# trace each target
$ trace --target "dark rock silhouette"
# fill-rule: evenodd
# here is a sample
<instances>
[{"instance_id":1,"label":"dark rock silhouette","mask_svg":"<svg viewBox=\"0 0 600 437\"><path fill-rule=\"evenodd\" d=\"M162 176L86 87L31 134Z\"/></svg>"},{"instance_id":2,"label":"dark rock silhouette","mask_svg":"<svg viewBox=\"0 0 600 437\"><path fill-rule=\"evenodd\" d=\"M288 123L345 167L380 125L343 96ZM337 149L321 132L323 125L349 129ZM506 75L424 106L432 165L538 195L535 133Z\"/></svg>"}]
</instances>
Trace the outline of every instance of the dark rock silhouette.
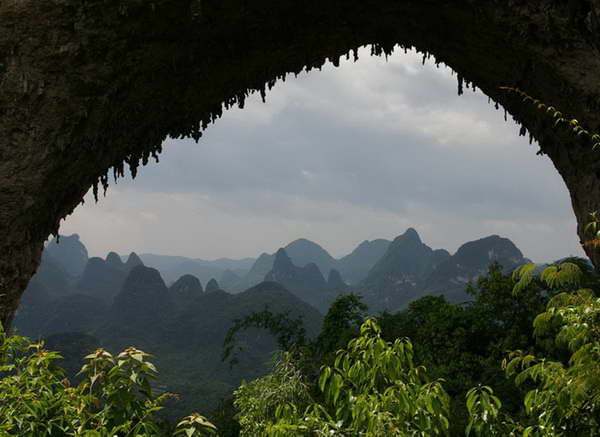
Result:
<instances>
[{"instance_id":1,"label":"dark rock silhouette","mask_svg":"<svg viewBox=\"0 0 600 437\"><path fill-rule=\"evenodd\" d=\"M113 266L103 259L98 257L93 257L89 259L84 271L76 287L80 293L90 295L98 298L107 303L113 302L111 301L120 291L126 277L126 271Z\"/></svg>"},{"instance_id":2,"label":"dark rock silhouette","mask_svg":"<svg viewBox=\"0 0 600 437\"><path fill-rule=\"evenodd\" d=\"M277 251L273 265L273 269L265 276L265 281L276 282L282 285L291 292L306 302L314 306L321 311L325 311L332 297L328 290L327 283L316 264L310 263L302 267L297 266L293 264L285 249L282 248Z\"/></svg>"},{"instance_id":3,"label":"dark rock silhouette","mask_svg":"<svg viewBox=\"0 0 600 437\"><path fill-rule=\"evenodd\" d=\"M303 267L310 263L316 264L321 272L328 272L331 268L335 268L337 264L337 260L330 255L326 250L316 243L304 238L293 240L283 248L290 259L296 266ZM251 287L263 281L266 276L274 267L274 263L276 258L276 254L272 254L262 253L256 260L251 268L241 281L238 281L237 288L246 288Z\"/></svg>"},{"instance_id":4,"label":"dark rock silhouette","mask_svg":"<svg viewBox=\"0 0 600 437\"><path fill-rule=\"evenodd\" d=\"M463 244L453 256L447 258L437 266L428 279L424 287L427 293L443 293L451 301L457 301L470 300L470 298L464 291L466 284L470 281L476 280L479 276L486 273L490 264L495 262L500 264L505 271L510 271L528 261L510 239L500 237L496 235L483 238Z\"/></svg>"},{"instance_id":5,"label":"dark rock silhouette","mask_svg":"<svg viewBox=\"0 0 600 437\"><path fill-rule=\"evenodd\" d=\"M142 266L144 265L142 261L139 257L135 252L131 252L125 264L125 269L128 273L129 272L134 268L138 266Z\"/></svg>"},{"instance_id":6,"label":"dark rock silhouette","mask_svg":"<svg viewBox=\"0 0 600 437\"><path fill-rule=\"evenodd\" d=\"M107 253L106 262L107 264L112 267L121 270L126 270L126 267L121 258L116 252L111 252Z\"/></svg>"},{"instance_id":7,"label":"dark rock silhouette","mask_svg":"<svg viewBox=\"0 0 600 437\"><path fill-rule=\"evenodd\" d=\"M337 264L337 268L345 279L352 284L358 283L365 279L371 269L383 256L387 250L391 242L384 239L378 239L370 241L365 240L361 243L349 254L339 259Z\"/></svg>"},{"instance_id":8,"label":"dark rock silhouette","mask_svg":"<svg viewBox=\"0 0 600 437\"><path fill-rule=\"evenodd\" d=\"M73 234L69 236L61 235L58 239L54 238L50 241L45 249L45 253L50 256L57 263L71 276L76 277L81 275L85 267L88 260L88 253L86 248L81 242L78 234Z\"/></svg>"},{"instance_id":9,"label":"dark rock silhouette","mask_svg":"<svg viewBox=\"0 0 600 437\"><path fill-rule=\"evenodd\" d=\"M265 276L265 281L270 281L277 282L291 290L302 290L325 289L327 284L324 278L316 264L310 263L303 267L300 267L293 264L285 249L282 248L277 251L273 265L273 269Z\"/></svg>"},{"instance_id":10,"label":"dark rock silhouette","mask_svg":"<svg viewBox=\"0 0 600 437\"><path fill-rule=\"evenodd\" d=\"M65 270L62 265L57 262L52 255L44 253L42 257L42 261L36 273L32 278L29 285L36 282L43 285L49 294L55 296L65 295L72 292L73 284L72 285L73 279Z\"/></svg>"},{"instance_id":11,"label":"dark rock silhouette","mask_svg":"<svg viewBox=\"0 0 600 437\"><path fill-rule=\"evenodd\" d=\"M437 263L444 258L444 252L435 253L431 248L423 243L418 234L413 228L409 228L406 232L395 239L389 246L385 254L373 267L365 280L365 284L375 288L385 289L391 287L408 290L413 289L432 271Z\"/></svg>"},{"instance_id":12,"label":"dark rock silhouette","mask_svg":"<svg viewBox=\"0 0 600 437\"><path fill-rule=\"evenodd\" d=\"M209 292L213 292L221 289L216 279L212 278L206 285L206 287L205 289L207 293Z\"/></svg>"},{"instance_id":13,"label":"dark rock silhouette","mask_svg":"<svg viewBox=\"0 0 600 437\"><path fill-rule=\"evenodd\" d=\"M331 269L336 267L337 261L324 249L318 244L307 239L301 238L293 241L284 248L289 257L296 266L303 267L311 263L315 264L321 272L327 272Z\"/></svg>"},{"instance_id":14,"label":"dark rock silhouette","mask_svg":"<svg viewBox=\"0 0 600 437\"><path fill-rule=\"evenodd\" d=\"M188 274L181 277L174 283L169 287L169 290L174 299L180 302L184 303L196 298L204 292L200 281L197 277Z\"/></svg>"},{"instance_id":15,"label":"dark rock silhouette","mask_svg":"<svg viewBox=\"0 0 600 437\"><path fill-rule=\"evenodd\" d=\"M171 316L173 309L173 303L169 292L159 272L155 269L139 265L131 270L127 276L121 290L115 297L109 313L109 323L101 330L102 336L109 337L114 344L124 348L130 338L143 338L144 344L148 344L160 337L162 329L161 324Z\"/></svg>"}]
</instances>

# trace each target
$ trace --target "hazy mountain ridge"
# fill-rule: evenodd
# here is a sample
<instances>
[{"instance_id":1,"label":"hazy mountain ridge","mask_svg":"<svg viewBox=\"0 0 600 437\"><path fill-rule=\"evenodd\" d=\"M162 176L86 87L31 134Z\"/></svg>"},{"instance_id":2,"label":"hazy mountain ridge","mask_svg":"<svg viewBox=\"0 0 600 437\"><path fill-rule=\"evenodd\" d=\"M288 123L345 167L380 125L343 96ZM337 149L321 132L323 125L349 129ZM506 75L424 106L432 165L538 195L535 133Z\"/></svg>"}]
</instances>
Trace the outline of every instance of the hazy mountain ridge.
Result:
<instances>
[{"instance_id":1,"label":"hazy mountain ridge","mask_svg":"<svg viewBox=\"0 0 600 437\"><path fill-rule=\"evenodd\" d=\"M361 243L349 254L338 259L330 255L328 251L316 243L306 239L302 238L293 241L283 247L293 264L299 267L303 267L310 263L315 264L324 276L331 270L337 270L346 282L358 283L365 278L369 270L384 253L390 241L382 239L370 241L365 240ZM262 281L272 269L276 256L276 252L272 254L263 253L258 257L246 275L235 285L231 288L235 291L250 287Z\"/></svg>"},{"instance_id":2,"label":"hazy mountain ridge","mask_svg":"<svg viewBox=\"0 0 600 437\"><path fill-rule=\"evenodd\" d=\"M80 238L78 234L73 234L69 236L62 235L57 238L53 238L45 247L44 253L52 257L70 276L77 277L82 273L88 260L88 253L87 249L83 243L81 243Z\"/></svg>"},{"instance_id":3,"label":"hazy mountain ridge","mask_svg":"<svg viewBox=\"0 0 600 437\"><path fill-rule=\"evenodd\" d=\"M228 270L241 277L245 275L255 262L255 258L245 258L237 260L226 258L222 258L210 261L197 258L192 258L180 256L161 255L146 253L140 255L141 260L148 266L155 268L161 272L166 283L172 283L185 274L192 274L200 279L201 283L206 283L213 278L221 278L224 272Z\"/></svg>"},{"instance_id":4,"label":"hazy mountain ridge","mask_svg":"<svg viewBox=\"0 0 600 437\"><path fill-rule=\"evenodd\" d=\"M80 278L70 276L63 267L65 260L76 259L79 266L87 255L87 251L77 235L60 238L68 243L64 250L58 251L52 243L52 252L61 254L62 258L58 261L45 252L42 264L32 281L41 294L64 295L76 292L97 297L108 305L122 286L128 271L134 266L143 264L143 259L149 260L151 268L161 263L167 270L167 274L157 268L168 287L187 274L199 279L201 289L214 290L221 287L231 293L241 292L265 280L281 282L292 292L324 312L337 293L352 291L362 295L373 311L402 307L411 300L425 294L444 294L452 301L469 299L463 292L466 284L484 272L491 262L500 262L507 270L527 261L510 240L497 236L491 236L463 244L454 255L443 249L433 249L423 243L416 230L409 228L405 233L390 241L383 239L361 242L349 255L336 259L318 244L302 238L291 242L272 255L263 252L257 259L247 258L239 260L224 258L212 261L182 257L145 254L139 256L132 252L125 260L113 251L105 259L94 257L88 259ZM288 261L275 267L277 257L282 249ZM335 284L329 284L325 277L329 278L333 271ZM248 271L232 270L250 266Z\"/></svg>"},{"instance_id":5,"label":"hazy mountain ridge","mask_svg":"<svg viewBox=\"0 0 600 437\"><path fill-rule=\"evenodd\" d=\"M53 255L44 252L42 264L26 290L14 325L21 333L35 337L51 337L54 346L65 354L89 352L86 348L101 346L115 351L127 346L134 345L157 355L164 383L168 389L182 394L184 401L174 411L179 415L189 412L188 407L210 409L243 379L252 379L266 371L271 354L276 348L273 338L262 330L252 330L240 335L240 345L244 346L239 367L229 370L220 360L222 341L235 320L267 308L274 312L287 312L293 317L303 317L309 335L316 335L329 304L341 293L351 292L360 293L372 314L384 309L392 311L427 293L446 295L451 300L463 300L465 283L485 272L490 262L506 263L505 268L510 269L527 260L510 240L495 235L466 243L452 255L443 249L432 249L424 243L413 228L392 241L376 240L363 242L349 255L336 260L317 244L304 239L296 240L286 246L305 264L297 264L286 248L281 248L275 255L263 254L255 260L245 277L228 268L206 280L185 272L169 286L158 269L143 265L142 257L133 253L124 260L112 251L104 258L88 257L77 243L65 253L77 253L79 266L85 257L85 265L79 277L71 276L63 266L68 256L56 260ZM237 286L252 275L259 284L235 294L220 289ZM348 285L343 270L364 278L359 284ZM67 355L67 361L74 369L77 362ZM178 257L171 265L182 265ZM320 270L324 264L329 270Z\"/></svg>"},{"instance_id":6,"label":"hazy mountain ridge","mask_svg":"<svg viewBox=\"0 0 600 437\"><path fill-rule=\"evenodd\" d=\"M361 243L349 254L339 259L337 269L345 280L351 283L359 283L366 278L372 267L383 257L392 241L384 239L377 239L370 241L366 240Z\"/></svg>"},{"instance_id":7,"label":"hazy mountain ridge","mask_svg":"<svg viewBox=\"0 0 600 437\"><path fill-rule=\"evenodd\" d=\"M505 272L511 271L518 266L532 261L524 257L522 253L511 240L496 235L492 235L487 237L465 243L450 257L438 265L426 282L425 287L426 293L438 294L443 293L452 301L468 300L469 296L464 293L464 289L467 283L474 280L486 272L490 263L496 262L502 266Z\"/></svg>"},{"instance_id":8,"label":"hazy mountain ridge","mask_svg":"<svg viewBox=\"0 0 600 437\"><path fill-rule=\"evenodd\" d=\"M452 255L444 249L433 250L423 243L415 230L411 228L393 241L385 255L373 268L366 279L357 289L362 291L365 301L372 310L397 310L406 306L410 301L429 294L442 294L451 302L464 302L472 299L465 291L468 284L487 272L490 263L499 263L507 272L529 261L509 239L494 235L465 243Z\"/></svg>"},{"instance_id":9,"label":"hazy mountain ridge","mask_svg":"<svg viewBox=\"0 0 600 437\"><path fill-rule=\"evenodd\" d=\"M267 308L275 312L288 312L292 318L300 317L306 321L308 335L317 335L323 318L318 311L288 291L281 284L265 282L240 294L230 294L220 289L216 280L209 281L204 292L199 279L191 275L184 276L168 289L157 269L139 265L126 273L121 286L114 295L111 304L106 304L107 291L100 286L81 295L75 288L70 294L58 295L46 292L41 284L33 283L25 295L15 320L15 327L20 333L37 338L50 337L54 348L64 353L68 369L75 372L81 364L81 357L99 346L114 352L133 345L156 355L156 361L161 370L161 383L168 389L181 394L183 400L174 406L173 414L180 416L201 406L205 410L210 410L244 379L251 379L262 375L269 370L270 359L277 346L270 334L259 330L252 330L240 335L240 342L245 348L240 355L240 365L232 369L221 361L222 345L228 330L235 320ZM92 258L87 262L113 273L117 270L111 263L99 258Z\"/></svg>"},{"instance_id":10,"label":"hazy mountain ridge","mask_svg":"<svg viewBox=\"0 0 600 437\"><path fill-rule=\"evenodd\" d=\"M266 281L279 283L299 298L323 312L328 306L329 300L326 295L330 291L327 283L318 266L314 263L309 263L303 266L298 266L293 263L286 250L282 248L276 254L272 270L265 276L264 280Z\"/></svg>"},{"instance_id":11,"label":"hazy mountain ridge","mask_svg":"<svg viewBox=\"0 0 600 437\"><path fill-rule=\"evenodd\" d=\"M270 254L264 252L256 258L246 258L238 259L222 258L210 261L188 257L160 255L146 253L139 255L145 265L155 268L160 271L167 284L172 283L184 274L192 274L200 279L203 284L214 278L218 278L225 288L232 292L240 292L260 283L272 269L277 250ZM282 247L296 266L303 267L310 263L316 264L324 276L332 269L338 270L346 282L357 284L366 277L369 270L385 252L390 241L383 239L362 242L349 254L337 259L332 256L328 251L318 244L305 238L299 238Z\"/></svg>"}]
</instances>

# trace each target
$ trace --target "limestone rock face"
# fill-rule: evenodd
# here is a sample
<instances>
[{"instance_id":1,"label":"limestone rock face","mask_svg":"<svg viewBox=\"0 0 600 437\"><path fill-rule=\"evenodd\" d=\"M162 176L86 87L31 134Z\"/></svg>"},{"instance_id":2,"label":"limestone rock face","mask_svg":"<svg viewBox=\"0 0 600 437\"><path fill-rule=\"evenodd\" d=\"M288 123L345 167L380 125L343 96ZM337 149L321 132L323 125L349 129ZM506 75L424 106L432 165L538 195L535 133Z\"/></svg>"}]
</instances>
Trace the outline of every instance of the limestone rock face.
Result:
<instances>
[{"instance_id":1,"label":"limestone rock face","mask_svg":"<svg viewBox=\"0 0 600 437\"><path fill-rule=\"evenodd\" d=\"M213 278L207 283L206 288L206 292L212 292L216 291L220 289L220 287L216 279Z\"/></svg>"},{"instance_id":2,"label":"limestone rock face","mask_svg":"<svg viewBox=\"0 0 600 437\"><path fill-rule=\"evenodd\" d=\"M281 248L276 252L273 268L265 277L265 282L275 282L280 284L301 299L319 309L324 313L335 296L330 289L321 272L316 264L310 263L302 267L294 265L291 259L287 254L285 249Z\"/></svg>"},{"instance_id":3,"label":"limestone rock face","mask_svg":"<svg viewBox=\"0 0 600 437\"><path fill-rule=\"evenodd\" d=\"M188 274L181 277L174 283L169 288L171 295L177 300L183 302L189 301L196 298L204 292L202 285L197 277Z\"/></svg>"},{"instance_id":4,"label":"limestone rock face","mask_svg":"<svg viewBox=\"0 0 600 437\"><path fill-rule=\"evenodd\" d=\"M71 213L91 187L97 192L108 186L109 175L122 176L127 162L133 173L154 154L158 154L166 136L199 138L203 129L222 114L223 108L242 103L251 90L264 93L286 74L319 67L328 59L337 65L338 59L364 44L374 44L374 54L389 53L395 45L414 46L456 70L459 90L471 83L503 106L538 142L563 177L571 193L580 239L586 240L583 230L590 213L600 210L600 176L596 171L600 159L587 138L574 137L569 129L555 128L552 121L534 105L523 104L522 98L499 87L515 86L577 120L592 133L600 129L600 58L597 50L600 34L591 17L597 17L596 2L532 0L526 2L469 0L408 2L393 0L303 1L284 0L213 2L159 0L152 2L128 1L124 8L104 0L74 1L0 1L0 254L0 321L8 326L24 289L37 267L47 235L57 232L61 219ZM594 245L586 245L585 249L595 265L600 265L600 257Z\"/></svg>"},{"instance_id":5,"label":"limestone rock face","mask_svg":"<svg viewBox=\"0 0 600 437\"><path fill-rule=\"evenodd\" d=\"M127 277L119 293L115 298L110 311L113 319L125 326L129 326L141 329L155 325L171 311L172 303L168 290L159 272L155 269L141 265L133 268Z\"/></svg>"},{"instance_id":6,"label":"limestone rock face","mask_svg":"<svg viewBox=\"0 0 600 437\"><path fill-rule=\"evenodd\" d=\"M424 244L414 229L409 229L403 234L393 240L384 256L376 263L365 280L357 286L358 291L363 297L370 310L398 310L404 308L411 301L426 295L444 295L446 299L452 302L465 302L473 299L466 292L467 284L487 272L491 264L499 263L506 273L529 261L511 240L495 235L490 236L463 244L453 255L443 249L434 250Z\"/></svg>"},{"instance_id":7,"label":"limestone rock face","mask_svg":"<svg viewBox=\"0 0 600 437\"><path fill-rule=\"evenodd\" d=\"M454 255L450 256L438 265L427 280L424 288L427 292L434 293L442 292L452 301L471 300L464 291L466 284L470 281L474 281L480 276L486 274L491 263L498 263L506 273L523 264L529 262L511 240L493 235L463 244Z\"/></svg>"},{"instance_id":8,"label":"limestone rock face","mask_svg":"<svg viewBox=\"0 0 600 437\"><path fill-rule=\"evenodd\" d=\"M88 253L86 247L81 242L78 234L74 234L69 236L65 236L61 235L59 239L55 238L48 244L45 250L46 254L52 257L54 261L60 265L67 273L73 277L77 277L81 275L85 267L88 260Z\"/></svg>"},{"instance_id":9,"label":"limestone rock face","mask_svg":"<svg viewBox=\"0 0 600 437\"><path fill-rule=\"evenodd\" d=\"M76 286L78 292L98 298L108 304L110 304L115 296L119 293L124 282L127 274L124 269L115 267L103 259L98 257L91 257L88 261L83 273Z\"/></svg>"},{"instance_id":10,"label":"limestone rock face","mask_svg":"<svg viewBox=\"0 0 600 437\"><path fill-rule=\"evenodd\" d=\"M349 254L345 256L338 261L337 267L344 279L353 284L358 283L365 279L369 271L375 264L386 252L391 242L385 239L379 239L370 241L365 240L361 243Z\"/></svg>"},{"instance_id":11,"label":"limestone rock face","mask_svg":"<svg viewBox=\"0 0 600 437\"><path fill-rule=\"evenodd\" d=\"M107 254L106 261L107 264L116 269L123 270L125 270L125 265L122 260L120 256L115 252L112 251Z\"/></svg>"},{"instance_id":12,"label":"limestone rock face","mask_svg":"<svg viewBox=\"0 0 600 437\"><path fill-rule=\"evenodd\" d=\"M404 284L409 288L416 288L418 283L434 269L439 259L434 250L422 242L419 235L413 228L409 228L405 233L397 237L390 245L386 253L375 265L371 270L364 282L370 286L383 289Z\"/></svg>"},{"instance_id":13,"label":"limestone rock face","mask_svg":"<svg viewBox=\"0 0 600 437\"><path fill-rule=\"evenodd\" d=\"M278 282L287 288L291 291L302 289L311 290L322 290L327 288L327 284L322 274L316 264L310 263L303 267L300 267L293 264L285 249L279 249L275 257L273 268L265 277L265 281Z\"/></svg>"},{"instance_id":14,"label":"limestone rock face","mask_svg":"<svg viewBox=\"0 0 600 437\"><path fill-rule=\"evenodd\" d=\"M135 267L139 266L143 266L144 264L137 254L135 252L131 252L124 266L126 271L128 272L132 271Z\"/></svg>"},{"instance_id":15,"label":"limestone rock face","mask_svg":"<svg viewBox=\"0 0 600 437\"><path fill-rule=\"evenodd\" d=\"M302 267L312 263L316 265L321 272L326 272L336 267L337 261L324 249L318 244L306 239L302 238L293 241L284 248L286 252L295 265Z\"/></svg>"}]
</instances>

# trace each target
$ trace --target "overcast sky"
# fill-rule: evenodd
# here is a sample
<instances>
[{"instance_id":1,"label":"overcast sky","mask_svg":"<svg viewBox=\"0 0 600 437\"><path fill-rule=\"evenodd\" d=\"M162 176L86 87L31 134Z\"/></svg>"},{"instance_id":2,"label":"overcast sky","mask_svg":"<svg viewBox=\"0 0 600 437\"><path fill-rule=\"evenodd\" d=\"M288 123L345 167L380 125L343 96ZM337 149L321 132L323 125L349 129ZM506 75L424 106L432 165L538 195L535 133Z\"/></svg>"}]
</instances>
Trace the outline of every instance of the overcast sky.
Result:
<instances>
[{"instance_id":1,"label":"overcast sky","mask_svg":"<svg viewBox=\"0 0 600 437\"><path fill-rule=\"evenodd\" d=\"M429 246L455 251L462 243L495 233L512 239L526 256L541 262L572 254L581 254L575 232L576 225L565 186L548 157L536 156L537 147L518 135L518 127L496 111L481 92L457 96L457 83L449 69L429 63L422 67L419 54L398 52L388 59L369 57L366 48L357 63L343 62L338 69L332 65L279 82L263 103L257 94L247 101L244 109L231 109L208 130L197 145L191 140L166 140L160 163L143 167L134 182L129 177L110 187L107 196L95 204L91 196L62 225L61 234L79 233L91 254L104 256L108 251L169 254L205 258L255 256L264 251L270 252L301 236L319 243L335 256L346 254L364 239L393 238L410 226L415 227Z\"/></svg>"}]
</instances>

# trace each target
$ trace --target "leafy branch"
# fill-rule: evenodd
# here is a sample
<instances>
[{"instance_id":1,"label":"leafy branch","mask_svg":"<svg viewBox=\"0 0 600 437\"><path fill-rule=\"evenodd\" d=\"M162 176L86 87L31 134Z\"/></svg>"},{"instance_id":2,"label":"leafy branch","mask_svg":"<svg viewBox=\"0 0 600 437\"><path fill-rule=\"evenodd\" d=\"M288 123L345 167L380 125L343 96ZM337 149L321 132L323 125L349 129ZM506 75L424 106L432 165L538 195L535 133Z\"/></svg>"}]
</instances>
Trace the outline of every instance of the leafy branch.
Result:
<instances>
[{"instance_id":1,"label":"leafy branch","mask_svg":"<svg viewBox=\"0 0 600 437\"><path fill-rule=\"evenodd\" d=\"M600 134L587 130L581 125L577 119L568 116L559 111L553 106L549 106L538 99L534 98L518 88L502 86L498 89L515 94L521 98L523 103L529 104L535 107L537 110L554 119L554 128L563 127L567 129L579 139L586 139L590 141L592 145L592 150L600 149Z\"/></svg>"}]
</instances>

